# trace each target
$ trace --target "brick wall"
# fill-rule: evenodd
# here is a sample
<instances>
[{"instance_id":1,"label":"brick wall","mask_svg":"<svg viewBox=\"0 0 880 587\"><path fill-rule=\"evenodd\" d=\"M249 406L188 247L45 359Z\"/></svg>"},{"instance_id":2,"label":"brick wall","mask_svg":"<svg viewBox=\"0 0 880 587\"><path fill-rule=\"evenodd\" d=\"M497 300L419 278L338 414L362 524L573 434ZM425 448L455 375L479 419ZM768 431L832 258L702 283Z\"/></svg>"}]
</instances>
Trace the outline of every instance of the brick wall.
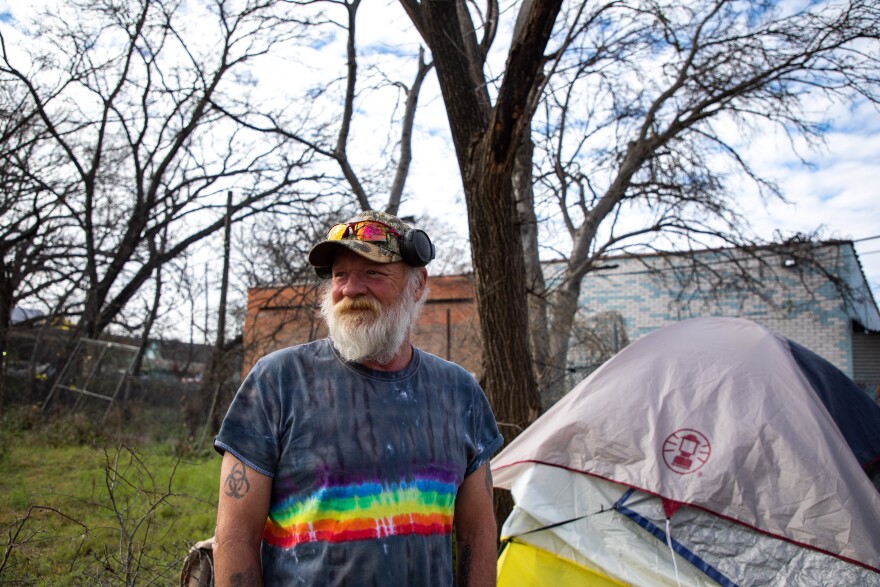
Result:
<instances>
[{"instance_id":1,"label":"brick wall","mask_svg":"<svg viewBox=\"0 0 880 587\"><path fill-rule=\"evenodd\" d=\"M249 290L244 327L244 354L242 377L246 375L260 357L275 350L323 338L327 333L317 305L317 283L297 286L272 288L253 288ZM480 334L473 281L470 275L429 277L429 295L413 335L413 344L426 351L459 364L479 379L481 372Z\"/></svg>"},{"instance_id":2,"label":"brick wall","mask_svg":"<svg viewBox=\"0 0 880 587\"><path fill-rule=\"evenodd\" d=\"M476 304L474 284L471 274L461 276L441 276L429 278L429 296L414 332L413 342L417 347L459 364L479 379L482 375L480 325Z\"/></svg>"}]
</instances>

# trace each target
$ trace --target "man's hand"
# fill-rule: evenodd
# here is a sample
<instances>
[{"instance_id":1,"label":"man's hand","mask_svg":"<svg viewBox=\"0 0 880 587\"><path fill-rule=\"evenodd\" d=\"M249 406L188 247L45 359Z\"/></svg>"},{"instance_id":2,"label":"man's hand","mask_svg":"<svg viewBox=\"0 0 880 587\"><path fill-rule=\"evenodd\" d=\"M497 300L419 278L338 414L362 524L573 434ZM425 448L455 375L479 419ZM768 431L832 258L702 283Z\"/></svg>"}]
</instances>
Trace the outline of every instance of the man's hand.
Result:
<instances>
[{"instance_id":1,"label":"man's hand","mask_svg":"<svg viewBox=\"0 0 880 587\"><path fill-rule=\"evenodd\" d=\"M224 456L221 469L217 524L214 546L215 582L216 587L244 587L259 586L263 584L260 557L260 547L263 531L268 514L272 479L254 471L228 452Z\"/></svg>"},{"instance_id":2,"label":"man's hand","mask_svg":"<svg viewBox=\"0 0 880 587\"><path fill-rule=\"evenodd\" d=\"M455 503L455 516L454 523L456 531L458 586L463 587L490 587L496 585L497 563L497 529L493 506L493 486L491 472L488 461L467 477L459 488Z\"/></svg>"}]
</instances>

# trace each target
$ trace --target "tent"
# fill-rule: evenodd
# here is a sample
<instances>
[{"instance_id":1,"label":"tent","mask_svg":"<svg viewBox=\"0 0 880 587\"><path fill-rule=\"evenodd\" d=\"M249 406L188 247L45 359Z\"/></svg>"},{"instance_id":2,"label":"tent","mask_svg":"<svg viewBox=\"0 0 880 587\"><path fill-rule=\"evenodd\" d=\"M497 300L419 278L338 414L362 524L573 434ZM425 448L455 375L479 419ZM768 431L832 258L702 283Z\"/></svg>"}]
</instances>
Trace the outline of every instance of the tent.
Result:
<instances>
[{"instance_id":1,"label":"tent","mask_svg":"<svg viewBox=\"0 0 880 587\"><path fill-rule=\"evenodd\" d=\"M659 329L631 344L584 380L505 448L491 463L496 487L511 489L516 506L501 530L504 547L499 558L499 586L553 585L880 585L880 494L865 471L880 464L880 408L843 373L810 351L745 319L697 318Z\"/></svg>"}]
</instances>

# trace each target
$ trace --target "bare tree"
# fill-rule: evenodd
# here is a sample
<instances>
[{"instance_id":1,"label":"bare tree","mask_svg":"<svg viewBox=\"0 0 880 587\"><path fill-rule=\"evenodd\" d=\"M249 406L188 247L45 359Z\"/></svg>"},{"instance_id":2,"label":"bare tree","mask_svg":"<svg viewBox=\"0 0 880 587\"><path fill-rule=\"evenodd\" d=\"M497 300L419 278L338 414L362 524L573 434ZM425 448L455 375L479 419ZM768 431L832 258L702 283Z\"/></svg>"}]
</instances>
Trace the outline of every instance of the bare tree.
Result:
<instances>
[{"instance_id":1,"label":"bare tree","mask_svg":"<svg viewBox=\"0 0 880 587\"><path fill-rule=\"evenodd\" d=\"M370 197L353 167L348 156L349 137L353 120L355 100L357 96L358 66L358 58L356 46L356 32L357 12L362 0L341 1L347 12L347 69L345 78L346 86L343 111L338 133L336 145L331 155L338 163L357 200L358 206L363 210L374 209ZM394 178L389 188L387 203L384 208L386 212L397 215L412 159L412 134L419 95L425 78L432 68L432 64L424 62L424 50L420 47L418 56L417 71L412 83L408 86L401 82L391 82L404 93L404 112L400 121L401 131L399 143L399 152L394 172Z\"/></svg>"},{"instance_id":2,"label":"bare tree","mask_svg":"<svg viewBox=\"0 0 880 587\"><path fill-rule=\"evenodd\" d=\"M760 243L738 205L737 177L747 177L766 198L783 197L771 179L757 175L743 152L756 130L773 125L794 137L804 137L816 144L820 140L827 121L810 111L810 100L867 100L877 105L878 39L880 35L880 10L875 3L860 1L799 5L713 0L694 3L666 2L611 3L594 12L584 11L566 14L568 35L544 94L540 119L535 125L537 202L529 202L533 219L553 215L562 219L548 230L569 235L567 240L549 239L565 262L548 289L540 272L531 273L534 293L543 301L532 325L536 348L550 349L538 368L542 389L551 394L562 381L583 277L604 265L606 256L639 247L643 250L659 247L686 250L725 245L748 248ZM533 267L539 263L536 231L524 245ZM760 292L760 285L743 272L738 286ZM699 271L711 279L712 271L704 267ZM780 247L791 246L784 237Z\"/></svg>"},{"instance_id":3,"label":"bare tree","mask_svg":"<svg viewBox=\"0 0 880 587\"><path fill-rule=\"evenodd\" d=\"M424 49L419 47L415 75L409 83L390 78L378 68L374 68L367 91L391 87L397 89L397 102L394 106L388 133L389 139L396 134L390 131L395 125L399 127L399 137L396 141L394 152L385 163L358 170L350 155L353 141L353 129L359 118L355 114L360 100L365 99L360 74L363 57L357 50L357 19L362 0L306 0L300 3L302 9L315 10L324 6L344 8L344 22L339 22L321 12L321 22L346 31L346 71L336 80L308 91L308 95L298 99L304 108L297 117L283 108L271 111L257 111L240 106L227 112L235 120L253 130L283 137L305 146L337 165L347 188L339 193L343 200L353 199L353 203L361 210L379 209L381 200L385 201L382 210L397 215L403 198L413 154L412 139L419 98L424 81L434 65L425 61ZM332 106L320 102L316 99L329 94L336 100L334 88L339 83L344 83L341 112ZM303 122L315 119L322 120L320 133L316 133ZM398 114L402 100L402 114ZM356 143L355 148L364 149Z\"/></svg>"},{"instance_id":4,"label":"bare tree","mask_svg":"<svg viewBox=\"0 0 880 587\"><path fill-rule=\"evenodd\" d=\"M729 175L738 168L767 197L781 196L771 181L756 174L742 150L756 128L776 125L792 136L820 139L824 122L810 117L806 103L817 94L830 99L877 101L878 7L863 0L800 7L786 3L711 1L698 3L656 2L561 3L539 0L520 3L505 68L497 80L485 75L487 50L495 36L498 5L489 0L484 11L465 1L400 0L431 51L443 95L465 191L483 336L487 391L509 438L542 409L526 360L529 350L525 333L531 331L531 345L542 389L562 384L580 288L586 274L601 268L607 256L633 246L693 248L723 245L747 246L759 243L737 206ZM538 221L552 215L562 219L548 230L566 232L571 240L550 239L565 259L564 269L547 286L539 258ZM534 139L540 157L532 176ZM532 292L528 323L524 290ZM542 115L532 123L540 104Z\"/></svg>"},{"instance_id":5,"label":"bare tree","mask_svg":"<svg viewBox=\"0 0 880 587\"><path fill-rule=\"evenodd\" d=\"M58 12L41 14L31 29L43 42L32 45L29 61L17 60L9 53L5 36L0 33L0 71L27 92L35 115L47 131L52 149L63 157L65 169L50 179L64 188L66 214L76 220L75 244L81 248L82 275L78 335L95 337L116 320L157 268L224 227L226 192L234 188L233 221L271 209L303 214L314 199L320 175L309 171L311 150L282 139L272 141L245 129L223 114L222 102L249 103L248 77L258 60L304 34L307 24L290 17L285 3L209 2L186 5L145 0L117 1L64 3ZM160 233L168 236L162 249L149 246Z\"/></svg>"},{"instance_id":6,"label":"bare tree","mask_svg":"<svg viewBox=\"0 0 880 587\"><path fill-rule=\"evenodd\" d=\"M13 92L7 84L0 91L0 203L0 315L0 409L5 401L5 384L9 330L12 320L12 310L20 300L31 298L59 289L73 274L74 255L65 232L72 224L62 205L62 198L36 176L36 170L53 167L54 163L50 155L39 147L45 129L29 114L28 99Z\"/></svg>"}]
</instances>

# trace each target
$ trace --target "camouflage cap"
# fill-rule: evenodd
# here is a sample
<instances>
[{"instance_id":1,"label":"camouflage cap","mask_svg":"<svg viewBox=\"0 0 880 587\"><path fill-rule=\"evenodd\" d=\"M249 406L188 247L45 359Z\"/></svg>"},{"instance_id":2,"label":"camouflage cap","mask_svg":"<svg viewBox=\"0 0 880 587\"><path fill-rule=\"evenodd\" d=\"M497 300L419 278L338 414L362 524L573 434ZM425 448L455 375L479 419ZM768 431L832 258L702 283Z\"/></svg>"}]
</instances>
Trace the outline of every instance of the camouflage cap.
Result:
<instances>
[{"instance_id":1,"label":"camouflage cap","mask_svg":"<svg viewBox=\"0 0 880 587\"><path fill-rule=\"evenodd\" d=\"M346 237L340 240L324 240L313 246L308 256L308 261L322 278L328 274L332 266L337 247L344 247L370 260L381 263L390 263L403 261L400 251L398 239L390 239L385 242L365 242ZM401 235L405 234L411 227L395 216L379 211L363 211L344 223L348 224L361 221L376 221L389 225Z\"/></svg>"}]
</instances>

